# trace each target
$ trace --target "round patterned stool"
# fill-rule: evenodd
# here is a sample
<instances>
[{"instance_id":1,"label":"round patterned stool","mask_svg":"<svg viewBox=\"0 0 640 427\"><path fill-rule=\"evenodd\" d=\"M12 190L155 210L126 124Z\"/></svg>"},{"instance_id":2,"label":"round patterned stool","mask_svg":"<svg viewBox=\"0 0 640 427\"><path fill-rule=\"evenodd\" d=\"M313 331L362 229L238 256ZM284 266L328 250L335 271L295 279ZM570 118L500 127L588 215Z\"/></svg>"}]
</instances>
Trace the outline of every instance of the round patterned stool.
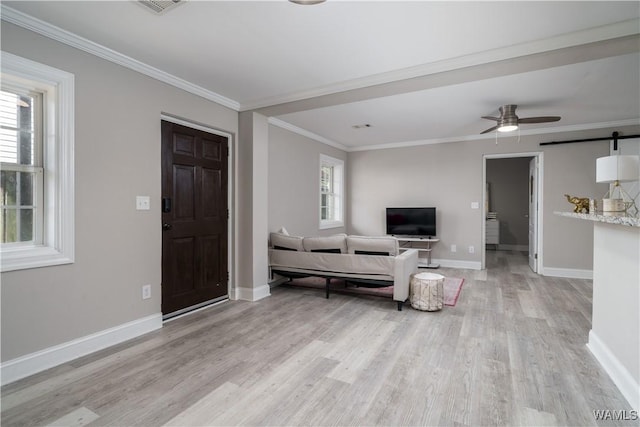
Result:
<instances>
[{"instance_id":1,"label":"round patterned stool","mask_svg":"<svg viewBox=\"0 0 640 427\"><path fill-rule=\"evenodd\" d=\"M444 293L443 286L445 277L439 274L424 272L412 275L410 285L410 300L411 306L415 309L423 311L437 311L443 309L443 301Z\"/></svg>"}]
</instances>

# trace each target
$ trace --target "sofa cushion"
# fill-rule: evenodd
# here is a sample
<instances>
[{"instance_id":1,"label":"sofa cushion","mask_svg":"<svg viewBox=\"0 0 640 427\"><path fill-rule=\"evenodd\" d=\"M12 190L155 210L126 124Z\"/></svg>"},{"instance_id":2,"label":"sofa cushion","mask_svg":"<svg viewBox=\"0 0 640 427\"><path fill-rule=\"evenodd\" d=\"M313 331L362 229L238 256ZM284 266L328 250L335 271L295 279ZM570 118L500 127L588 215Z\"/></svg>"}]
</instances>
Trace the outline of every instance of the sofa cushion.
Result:
<instances>
[{"instance_id":1,"label":"sofa cushion","mask_svg":"<svg viewBox=\"0 0 640 427\"><path fill-rule=\"evenodd\" d=\"M298 236L293 236L287 235L280 233L276 233L272 232L270 235L271 246L275 249L285 250L300 251L304 251L303 242L303 238Z\"/></svg>"},{"instance_id":2,"label":"sofa cushion","mask_svg":"<svg viewBox=\"0 0 640 427\"><path fill-rule=\"evenodd\" d=\"M380 255L396 256L399 252L398 240L394 237L382 236L347 236L347 246L349 254Z\"/></svg>"},{"instance_id":3,"label":"sofa cushion","mask_svg":"<svg viewBox=\"0 0 640 427\"><path fill-rule=\"evenodd\" d=\"M336 234L338 235L315 237L303 237L303 246L305 251L310 252L339 253L347 253L346 234Z\"/></svg>"},{"instance_id":4,"label":"sofa cushion","mask_svg":"<svg viewBox=\"0 0 640 427\"><path fill-rule=\"evenodd\" d=\"M292 271L322 276L326 275L338 277L344 275L351 277L364 275L360 278L369 278L374 279L376 275L383 276L377 279L384 280L393 280L396 263L396 257L380 256L368 256L330 253L318 253L295 251L269 250L269 266L274 270Z\"/></svg>"}]
</instances>

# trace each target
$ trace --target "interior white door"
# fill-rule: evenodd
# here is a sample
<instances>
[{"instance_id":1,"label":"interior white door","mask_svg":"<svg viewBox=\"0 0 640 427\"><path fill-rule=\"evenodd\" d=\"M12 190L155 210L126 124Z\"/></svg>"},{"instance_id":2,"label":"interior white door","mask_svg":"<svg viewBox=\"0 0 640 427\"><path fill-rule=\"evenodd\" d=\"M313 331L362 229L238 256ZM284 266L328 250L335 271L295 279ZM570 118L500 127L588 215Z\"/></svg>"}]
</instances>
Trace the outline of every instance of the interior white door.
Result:
<instances>
[{"instance_id":1,"label":"interior white door","mask_svg":"<svg viewBox=\"0 0 640 427\"><path fill-rule=\"evenodd\" d=\"M537 243L538 195L538 165L537 158L535 157L529 161L529 216L528 242L529 250L529 264L532 271L537 273L538 268L537 257Z\"/></svg>"}]
</instances>

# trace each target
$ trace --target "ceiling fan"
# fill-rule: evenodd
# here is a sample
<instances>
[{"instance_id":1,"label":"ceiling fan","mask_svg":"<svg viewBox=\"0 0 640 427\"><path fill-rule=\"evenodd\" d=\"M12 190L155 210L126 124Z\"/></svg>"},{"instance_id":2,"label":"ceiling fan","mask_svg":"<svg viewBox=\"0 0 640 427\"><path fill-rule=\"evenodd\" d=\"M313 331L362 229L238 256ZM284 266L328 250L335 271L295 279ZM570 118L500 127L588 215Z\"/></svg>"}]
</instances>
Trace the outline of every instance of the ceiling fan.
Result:
<instances>
[{"instance_id":1,"label":"ceiling fan","mask_svg":"<svg viewBox=\"0 0 640 427\"><path fill-rule=\"evenodd\" d=\"M481 134L487 133L496 130L500 132L509 132L518 129L519 124L543 123L559 121L562 117L558 116L545 116L522 118L518 117L515 112L517 105L509 104L499 107L500 117L482 116L483 119L493 120L497 122L496 126L492 127L481 132Z\"/></svg>"}]
</instances>

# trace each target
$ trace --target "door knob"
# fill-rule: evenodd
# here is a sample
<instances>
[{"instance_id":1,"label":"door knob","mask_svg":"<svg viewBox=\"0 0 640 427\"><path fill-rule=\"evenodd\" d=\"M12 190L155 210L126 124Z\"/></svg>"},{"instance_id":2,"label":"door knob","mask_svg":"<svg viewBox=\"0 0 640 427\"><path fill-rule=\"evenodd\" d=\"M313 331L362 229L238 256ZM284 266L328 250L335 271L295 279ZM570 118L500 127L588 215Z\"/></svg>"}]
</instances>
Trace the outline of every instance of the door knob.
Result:
<instances>
[{"instance_id":1,"label":"door knob","mask_svg":"<svg viewBox=\"0 0 640 427\"><path fill-rule=\"evenodd\" d=\"M162 225L162 229L165 230L170 230L172 229L172 225L167 223L163 223Z\"/></svg>"}]
</instances>

